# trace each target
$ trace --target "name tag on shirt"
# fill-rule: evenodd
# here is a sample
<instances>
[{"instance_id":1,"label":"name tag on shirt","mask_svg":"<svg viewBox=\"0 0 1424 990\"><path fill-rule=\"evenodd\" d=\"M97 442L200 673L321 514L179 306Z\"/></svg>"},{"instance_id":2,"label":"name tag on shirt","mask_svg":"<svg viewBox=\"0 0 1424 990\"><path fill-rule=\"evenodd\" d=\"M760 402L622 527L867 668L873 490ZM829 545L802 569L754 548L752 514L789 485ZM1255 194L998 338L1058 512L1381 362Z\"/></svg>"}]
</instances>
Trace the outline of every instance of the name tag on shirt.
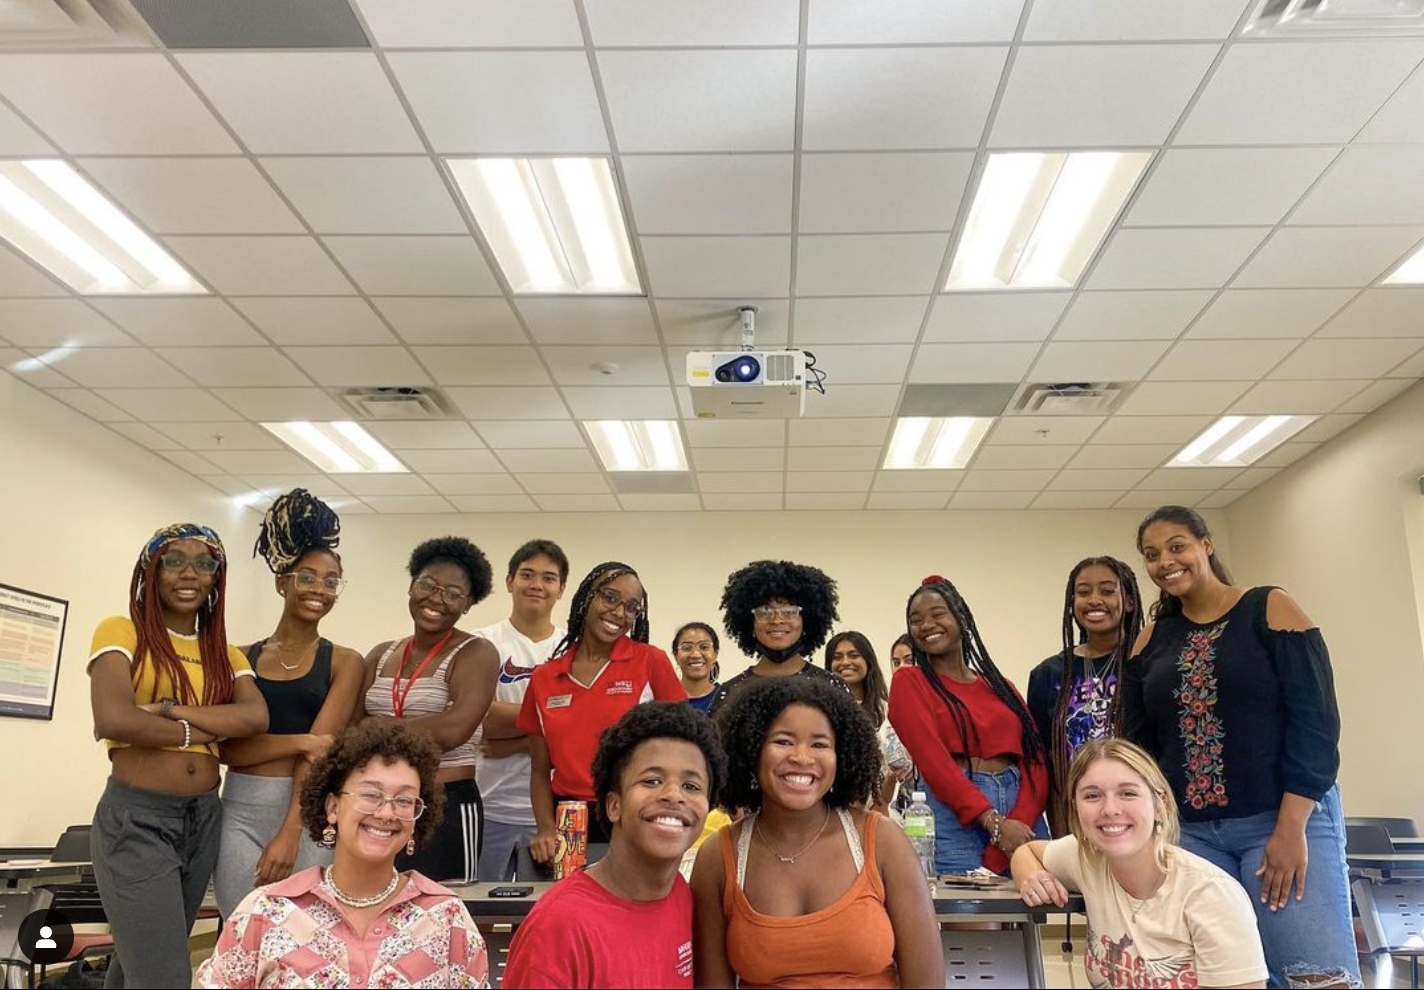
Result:
<instances>
[{"instance_id":1,"label":"name tag on shirt","mask_svg":"<svg viewBox=\"0 0 1424 990\"><path fill-rule=\"evenodd\" d=\"M567 707L571 704L572 698L572 694L565 694L567 695L553 696L547 699L546 704L546 709L554 709Z\"/></svg>"}]
</instances>

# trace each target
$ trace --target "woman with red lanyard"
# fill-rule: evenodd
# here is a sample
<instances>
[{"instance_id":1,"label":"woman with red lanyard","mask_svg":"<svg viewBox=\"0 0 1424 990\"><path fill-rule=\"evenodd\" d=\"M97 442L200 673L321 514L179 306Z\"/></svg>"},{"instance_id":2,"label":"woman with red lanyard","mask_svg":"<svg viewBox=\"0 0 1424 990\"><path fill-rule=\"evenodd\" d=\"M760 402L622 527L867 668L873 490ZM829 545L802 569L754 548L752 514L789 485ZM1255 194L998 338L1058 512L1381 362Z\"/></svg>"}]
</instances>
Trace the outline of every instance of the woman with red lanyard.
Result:
<instances>
[{"instance_id":1,"label":"woman with red lanyard","mask_svg":"<svg viewBox=\"0 0 1424 990\"><path fill-rule=\"evenodd\" d=\"M432 738L443 752L437 782L445 788L445 819L425 846L417 850L413 838L396 866L415 870L439 882L472 883L477 875L482 809L475 777L476 748L470 741L494 697L499 661L496 649L486 640L455 628L462 615L491 592L492 574L486 556L468 540L454 536L429 540L416 547L410 558L409 612L414 622L413 635L376 645L366 657L364 713L368 720L398 720Z\"/></svg>"}]
</instances>

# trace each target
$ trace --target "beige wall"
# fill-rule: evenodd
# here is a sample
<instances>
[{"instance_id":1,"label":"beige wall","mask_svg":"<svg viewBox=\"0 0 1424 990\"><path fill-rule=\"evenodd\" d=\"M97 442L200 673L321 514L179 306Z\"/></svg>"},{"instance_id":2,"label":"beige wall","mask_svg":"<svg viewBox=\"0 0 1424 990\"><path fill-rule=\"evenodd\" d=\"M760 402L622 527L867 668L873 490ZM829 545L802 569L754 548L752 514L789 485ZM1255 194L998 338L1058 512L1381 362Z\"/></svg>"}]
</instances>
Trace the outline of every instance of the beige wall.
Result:
<instances>
[{"instance_id":1,"label":"beige wall","mask_svg":"<svg viewBox=\"0 0 1424 990\"><path fill-rule=\"evenodd\" d=\"M1347 814L1407 815L1424 822L1424 748L1420 745L1419 714L1424 708L1424 646L1420 640L1424 615L1424 501L1417 480L1424 471L1424 385L1418 385L1227 509L1233 549L1227 559L1243 583L1269 583L1284 586L1322 628L1331 650L1343 723L1342 778Z\"/></svg>"}]
</instances>

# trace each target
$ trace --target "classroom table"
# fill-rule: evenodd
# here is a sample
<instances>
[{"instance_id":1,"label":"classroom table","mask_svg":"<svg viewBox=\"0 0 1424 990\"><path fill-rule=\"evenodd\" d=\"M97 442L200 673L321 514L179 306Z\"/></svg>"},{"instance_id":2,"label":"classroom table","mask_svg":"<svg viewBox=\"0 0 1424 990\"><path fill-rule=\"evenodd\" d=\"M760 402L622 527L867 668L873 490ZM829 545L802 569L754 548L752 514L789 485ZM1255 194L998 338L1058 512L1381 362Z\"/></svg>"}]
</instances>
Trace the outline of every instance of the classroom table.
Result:
<instances>
[{"instance_id":1,"label":"classroom table","mask_svg":"<svg viewBox=\"0 0 1424 990\"><path fill-rule=\"evenodd\" d=\"M1351 870L1385 879L1393 877L1403 877L1416 878L1424 877L1424 850L1419 851L1386 853L1346 853L1347 865Z\"/></svg>"},{"instance_id":2,"label":"classroom table","mask_svg":"<svg viewBox=\"0 0 1424 990\"><path fill-rule=\"evenodd\" d=\"M79 879L83 870L91 865L89 862L71 862L34 859L0 860L0 880L5 890L26 889L38 880L53 882Z\"/></svg>"},{"instance_id":3,"label":"classroom table","mask_svg":"<svg viewBox=\"0 0 1424 990\"><path fill-rule=\"evenodd\" d=\"M1393 847L1397 853L1424 853L1424 837L1404 837L1390 836Z\"/></svg>"},{"instance_id":4,"label":"classroom table","mask_svg":"<svg viewBox=\"0 0 1424 990\"><path fill-rule=\"evenodd\" d=\"M946 929L943 934L947 968L965 967L975 969L975 986L1024 985L1010 982L988 982L996 951L1004 949L1005 934L1018 934L1015 957L1021 954L1022 973L1029 988L1046 987L1039 926L1047 921L1049 913L1083 912L1082 899L1074 894L1066 908L1046 910L1027 906L1008 882L1002 887L966 889L938 884L932 895L937 917L941 922L964 923L994 922L1007 926L1007 930L989 931ZM499 969L499 953L506 949L513 930L528 913L539 897L553 885L549 881L523 884L474 883L450 888L465 904L489 946L492 983ZM488 891L495 886L530 886L534 892L526 897L502 898L489 897ZM1016 970L1021 959L1013 959Z\"/></svg>"}]
</instances>

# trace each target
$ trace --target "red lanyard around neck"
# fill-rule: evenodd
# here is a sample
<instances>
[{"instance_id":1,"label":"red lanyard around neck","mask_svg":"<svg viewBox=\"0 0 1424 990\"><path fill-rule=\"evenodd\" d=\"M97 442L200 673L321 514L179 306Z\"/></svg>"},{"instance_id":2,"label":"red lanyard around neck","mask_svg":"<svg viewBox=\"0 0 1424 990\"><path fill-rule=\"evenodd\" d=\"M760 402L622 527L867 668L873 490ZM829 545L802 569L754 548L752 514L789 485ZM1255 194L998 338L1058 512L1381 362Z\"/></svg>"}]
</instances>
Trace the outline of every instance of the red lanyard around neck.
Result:
<instances>
[{"instance_id":1,"label":"red lanyard around neck","mask_svg":"<svg viewBox=\"0 0 1424 990\"><path fill-rule=\"evenodd\" d=\"M406 661L410 658L414 643L414 636L407 642L392 684L392 705L393 715L398 718L403 717L404 703L415 681L451 638L455 630L453 628L434 644L406 682L404 692L400 690L401 679Z\"/></svg>"}]
</instances>

